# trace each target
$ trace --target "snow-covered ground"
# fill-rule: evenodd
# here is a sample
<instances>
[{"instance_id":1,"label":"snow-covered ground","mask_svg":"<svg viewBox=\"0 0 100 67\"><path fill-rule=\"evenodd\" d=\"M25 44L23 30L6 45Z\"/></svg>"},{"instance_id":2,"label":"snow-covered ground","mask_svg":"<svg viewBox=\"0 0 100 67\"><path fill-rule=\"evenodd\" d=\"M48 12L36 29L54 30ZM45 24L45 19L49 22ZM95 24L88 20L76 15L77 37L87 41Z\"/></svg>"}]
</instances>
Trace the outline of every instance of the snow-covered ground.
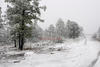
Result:
<instances>
[{"instance_id":1,"label":"snow-covered ground","mask_svg":"<svg viewBox=\"0 0 100 67\"><path fill-rule=\"evenodd\" d=\"M0 67L100 67L100 61L99 57L100 53L99 54L100 48L100 42L96 41L91 40L93 39L88 38L87 40L87 44L86 41L83 39L79 41L69 40L68 40L61 44L57 44L53 47L58 48L62 48L65 50L56 51L45 53L34 53L34 51L26 51L24 57L25 59L20 61L19 63L0 63Z\"/></svg>"}]
</instances>

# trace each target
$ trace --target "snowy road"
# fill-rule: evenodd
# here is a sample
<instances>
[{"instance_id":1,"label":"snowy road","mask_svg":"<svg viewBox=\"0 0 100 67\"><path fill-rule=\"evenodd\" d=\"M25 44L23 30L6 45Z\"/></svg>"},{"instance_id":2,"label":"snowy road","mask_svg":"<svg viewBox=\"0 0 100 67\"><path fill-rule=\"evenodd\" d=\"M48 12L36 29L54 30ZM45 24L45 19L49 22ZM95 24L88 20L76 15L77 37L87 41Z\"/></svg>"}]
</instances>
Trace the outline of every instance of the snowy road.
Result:
<instances>
[{"instance_id":1,"label":"snowy road","mask_svg":"<svg viewBox=\"0 0 100 67\"><path fill-rule=\"evenodd\" d=\"M69 42L65 42L63 45L64 48L70 48L70 49L62 51L57 51L51 52L54 54L49 53L43 54L37 54L31 51L30 52L26 52L25 55L25 60L23 60L19 63L8 63L0 64L0 67L100 67L100 57L99 59L100 52L99 54L100 48L100 44L99 42L88 39L87 44L84 43L84 40L82 40L78 42L74 41L73 43Z\"/></svg>"}]
</instances>

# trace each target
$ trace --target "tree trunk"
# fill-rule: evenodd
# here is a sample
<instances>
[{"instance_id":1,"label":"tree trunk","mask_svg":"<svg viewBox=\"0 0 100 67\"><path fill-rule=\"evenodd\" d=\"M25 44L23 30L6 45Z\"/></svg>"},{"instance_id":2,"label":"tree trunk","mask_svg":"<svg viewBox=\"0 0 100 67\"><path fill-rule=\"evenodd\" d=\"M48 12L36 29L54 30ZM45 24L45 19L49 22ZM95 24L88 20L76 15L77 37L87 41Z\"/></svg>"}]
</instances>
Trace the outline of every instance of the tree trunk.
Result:
<instances>
[{"instance_id":1,"label":"tree trunk","mask_svg":"<svg viewBox=\"0 0 100 67\"><path fill-rule=\"evenodd\" d=\"M16 40L14 40L14 45L15 43L14 47L16 47Z\"/></svg>"},{"instance_id":2,"label":"tree trunk","mask_svg":"<svg viewBox=\"0 0 100 67\"><path fill-rule=\"evenodd\" d=\"M21 41L20 39L21 43L20 46L20 50L23 50L24 42L24 27L25 23L24 25L24 20L23 18L21 25L21 31L22 29L21 36ZM24 14L25 10L24 9L22 15L24 18Z\"/></svg>"},{"instance_id":3,"label":"tree trunk","mask_svg":"<svg viewBox=\"0 0 100 67\"><path fill-rule=\"evenodd\" d=\"M24 36L21 36L21 43L20 50L23 50L24 42Z\"/></svg>"},{"instance_id":4,"label":"tree trunk","mask_svg":"<svg viewBox=\"0 0 100 67\"><path fill-rule=\"evenodd\" d=\"M19 48L21 51L21 37L19 33Z\"/></svg>"},{"instance_id":5,"label":"tree trunk","mask_svg":"<svg viewBox=\"0 0 100 67\"><path fill-rule=\"evenodd\" d=\"M21 27L21 33L19 33L19 49L22 50L23 50L24 42L24 24L25 26L24 22L24 18L23 18L21 24L20 23ZM22 16L24 17L24 14L25 10L23 10Z\"/></svg>"}]
</instances>

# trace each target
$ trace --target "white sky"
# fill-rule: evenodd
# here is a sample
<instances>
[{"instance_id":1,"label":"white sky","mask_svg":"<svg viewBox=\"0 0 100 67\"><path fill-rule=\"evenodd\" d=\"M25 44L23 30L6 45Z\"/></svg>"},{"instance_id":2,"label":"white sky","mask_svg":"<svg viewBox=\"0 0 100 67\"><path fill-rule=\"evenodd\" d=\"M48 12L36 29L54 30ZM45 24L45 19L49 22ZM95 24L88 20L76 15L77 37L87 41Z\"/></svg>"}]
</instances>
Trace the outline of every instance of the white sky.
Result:
<instances>
[{"instance_id":1,"label":"white sky","mask_svg":"<svg viewBox=\"0 0 100 67\"><path fill-rule=\"evenodd\" d=\"M43 13L42 16L44 18L45 22L43 23L39 23L40 26L45 29L46 28L51 24L55 24L59 18L62 18L66 23L68 19L73 20L71 21L76 21L80 26L84 27L85 34L86 33L95 33L100 25L100 18L99 20L100 16L100 0L42 0L42 4L47 6L47 8L46 12ZM0 4L3 8L3 12L5 10L5 6L3 2L2 1L4 0L0 0Z\"/></svg>"}]
</instances>

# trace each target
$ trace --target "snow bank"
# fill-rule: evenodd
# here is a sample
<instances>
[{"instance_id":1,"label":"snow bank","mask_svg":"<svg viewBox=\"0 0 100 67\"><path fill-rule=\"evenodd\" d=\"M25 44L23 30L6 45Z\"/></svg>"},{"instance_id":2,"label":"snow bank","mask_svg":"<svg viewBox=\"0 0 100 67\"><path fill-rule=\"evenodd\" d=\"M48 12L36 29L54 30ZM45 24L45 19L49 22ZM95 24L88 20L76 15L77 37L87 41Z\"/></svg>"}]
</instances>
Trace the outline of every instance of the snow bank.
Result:
<instances>
[{"instance_id":1,"label":"snow bank","mask_svg":"<svg viewBox=\"0 0 100 67\"><path fill-rule=\"evenodd\" d=\"M97 58L97 55L100 50L100 43L95 41L93 41L89 39L87 42L87 43L86 45L85 40L76 41L70 40L72 41L67 41L62 44L57 44L53 47L55 48L59 48L62 47L66 49L67 50L61 51L54 51L51 53L41 54L37 54L32 51L29 51L25 52L25 60L23 60L19 63L13 64L6 64L6 66L2 66L2 64L0 67L89 67L89 66L92 62L94 60ZM100 67L100 61L99 59L95 65L95 67ZM70 49L67 49L68 48Z\"/></svg>"}]
</instances>

